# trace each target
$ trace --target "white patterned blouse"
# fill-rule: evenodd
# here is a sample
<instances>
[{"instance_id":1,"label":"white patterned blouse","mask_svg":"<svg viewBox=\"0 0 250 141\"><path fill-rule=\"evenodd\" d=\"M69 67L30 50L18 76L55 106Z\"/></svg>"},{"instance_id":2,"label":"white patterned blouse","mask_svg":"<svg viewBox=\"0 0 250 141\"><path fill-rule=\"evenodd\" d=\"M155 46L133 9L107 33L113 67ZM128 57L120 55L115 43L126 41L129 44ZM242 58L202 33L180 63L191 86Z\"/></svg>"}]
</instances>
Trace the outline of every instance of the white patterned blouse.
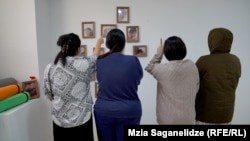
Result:
<instances>
[{"instance_id":1,"label":"white patterned blouse","mask_svg":"<svg viewBox=\"0 0 250 141\"><path fill-rule=\"evenodd\" d=\"M96 63L97 57L93 55L88 57L80 57L76 56L72 57L66 57L66 64L64 67L60 61L55 65L50 63L46 67L44 74L43 86L44 94L51 100L52 104L52 119L58 126L66 128L78 126L83 124L89 120L92 114L92 107L93 103L90 86L90 82L93 76L96 71Z\"/></svg>"}]
</instances>

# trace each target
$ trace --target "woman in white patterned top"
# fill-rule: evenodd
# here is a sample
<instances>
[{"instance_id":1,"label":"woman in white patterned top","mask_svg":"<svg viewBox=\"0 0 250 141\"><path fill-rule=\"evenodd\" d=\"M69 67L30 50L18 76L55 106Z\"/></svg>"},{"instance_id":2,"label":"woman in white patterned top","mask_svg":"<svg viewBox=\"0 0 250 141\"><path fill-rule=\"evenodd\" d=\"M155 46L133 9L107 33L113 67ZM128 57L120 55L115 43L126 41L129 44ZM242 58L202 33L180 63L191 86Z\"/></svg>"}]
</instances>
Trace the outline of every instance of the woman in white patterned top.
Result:
<instances>
[{"instance_id":1,"label":"woman in white patterned top","mask_svg":"<svg viewBox=\"0 0 250 141\"><path fill-rule=\"evenodd\" d=\"M57 42L57 44L61 49L57 55L53 63L48 64L45 69L44 76L43 89L46 96L51 100L52 106L53 132L54 137L54 141L58 141L62 138L68 138L75 141L78 140L85 139L89 141L93 140L92 110L93 103L92 98L90 91L90 81L96 70L96 64L97 56L99 56L103 39L102 37L98 39L93 55L85 57L81 57L78 55L81 51L80 47L81 43L79 36L73 33L69 33L60 36ZM77 133L82 132L84 135Z\"/></svg>"}]
</instances>

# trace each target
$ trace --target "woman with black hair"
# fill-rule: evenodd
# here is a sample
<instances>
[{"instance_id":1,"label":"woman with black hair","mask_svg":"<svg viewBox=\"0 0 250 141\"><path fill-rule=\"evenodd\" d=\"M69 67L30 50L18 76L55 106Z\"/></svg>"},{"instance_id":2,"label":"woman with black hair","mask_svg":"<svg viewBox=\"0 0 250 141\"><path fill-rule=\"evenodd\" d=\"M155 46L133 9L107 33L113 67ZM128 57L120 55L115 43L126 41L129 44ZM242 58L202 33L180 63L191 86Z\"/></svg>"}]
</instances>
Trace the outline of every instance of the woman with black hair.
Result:
<instances>
[{"instance_id":1,"label":"woman with black hair","mask_svg":"<svg viewBox=\"0 0 250 141\"><path fill-rule=\"evenodd\" d=\"M192 61L188 59L183 59L186 57L187 51L185 44L180 37L172 36L165 40L164 46L160 45L157 50L157 52L145 69L149 73L154 76L158 83L157 90L157 108L156 112L158 124L195 124L195 99L197 92L199 88L199 75L198 70L196 66ZM167 63L161 63L161 62L163 54L168 61Z\"/></svg>"},{"instance_id":2,"label":"woman with black hair","mask_svg":"<svg viewBox=\"0 0 250 141\"><path fill-rule=\"evenodd\" d=\"M82 140L93 141L92 107L93 105L92 96L90 92L90 82L92 77L96 71L96 61L101 49L101 45L103 42L103 38L98 39L93 55L86 57L81 57L78 55L81 51L80 47L81 43L79 36L73 33L69 33L60 36L56 44L61 48L54 61L54 63L47 64L44 74L44 78L43 89L46 96L51 102L52 109L53 129L54 141L59 141L62 139L78 140Z\"/></svg>"},{"instance_id":3,"label":"woman with black hair","mask_svg":"<svg viewBox=\"0 0 250 141\"><path fill-rule=\"evenodd\" d=\"M125 46L126 41L124 33L119 29L112 29L108 34L106 38L106 46L110 51L98 57L97 64L97 80L99 85L99 89L97 99L94 106L94 113L98 136L99 141L124 141L124 134L123 130L125 125L139 125L141 119L142 113L142 109L140 100L137 91L141 80L143 76L143 70L140 63L138 57L131 55L124 55L122 52Z\"/></svg>"}]
</instances>

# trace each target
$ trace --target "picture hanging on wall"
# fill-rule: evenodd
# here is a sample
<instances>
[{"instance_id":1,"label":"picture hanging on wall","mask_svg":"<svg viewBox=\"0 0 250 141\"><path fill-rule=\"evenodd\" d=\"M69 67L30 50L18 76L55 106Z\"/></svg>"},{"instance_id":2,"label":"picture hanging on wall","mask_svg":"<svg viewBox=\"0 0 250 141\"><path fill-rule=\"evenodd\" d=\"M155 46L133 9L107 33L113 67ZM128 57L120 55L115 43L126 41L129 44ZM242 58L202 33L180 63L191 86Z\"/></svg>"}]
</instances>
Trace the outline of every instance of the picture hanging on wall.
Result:
<instances>
[{"instance_id":1,"label":"picture hanging on wall","mask_svg":"<svg viewBox=\"0 0 250 141\"><path fill-rule=\"evenodd\" d=\"M133 46L133 55L137 56L138 57L146 57L147 55L147 46L145 45L135 45L137 46Z\"/></svg>"},{"instance_id":2,"label":"picture hanging on wall","mask_svg":"<svg viewBox=\"0 0 250 141\"><path fill-rule=\"evenodd\" d=\"M30 96L30 99L39 98L40 96L38 85L38 84L37 80L29 80L31 81L26 81L22 82L22 86L24 91L29 92Z\"/></svg>"},{"instance_id":3,"label":"picture hanging on wall","mask_svg":"<svg viewBox=\"0 0 250 141\"><path fill-rule=\"evenodd\" d=\"M101 36L106 37L108 33L111 29L117 28L117 25L115 24L101 24Z\"/></svg>"},{"instance_id":4,"label":"picture hanging on wall","mask_svg":"<svg viewBox=\"0 0 250 141\"><path fill-rule=\"evenodd\" d=\"M95 22L82 22L82 37L85 38L95 38Z\"/></svg>"},{"instance_id":5,"label":"picture hanging on wall","mask_svg":"<svg viewBox=\"0 0 250 141\"><path fill-rule=\"evenodd\" d=\"M117 19L117 23L129 23L130 12L129 7L117 7L116 12L117 18L116 16Z\"/></svg>"},{"instance_id":6,"label":"picture hanging on wall","mask_svg":"<svg viewBox=\"0 0 250 141\"><path fill-rule=\"evenodd\" d=\"M81 45L80 47L80 51L78 55L78 56L85 57L87 56L87 46L85 45Z\"/></svg>"},{"instance_id":7,"label":"picture hanging on wall","mask_svg":"<svg viewBox=\"0 0 250 141\"><path fill-rule=\"evenodd\" d=\"M127 38L127 42L139 42L139 26L127 26L126 29Z\"/></svg>"}]
</instances>

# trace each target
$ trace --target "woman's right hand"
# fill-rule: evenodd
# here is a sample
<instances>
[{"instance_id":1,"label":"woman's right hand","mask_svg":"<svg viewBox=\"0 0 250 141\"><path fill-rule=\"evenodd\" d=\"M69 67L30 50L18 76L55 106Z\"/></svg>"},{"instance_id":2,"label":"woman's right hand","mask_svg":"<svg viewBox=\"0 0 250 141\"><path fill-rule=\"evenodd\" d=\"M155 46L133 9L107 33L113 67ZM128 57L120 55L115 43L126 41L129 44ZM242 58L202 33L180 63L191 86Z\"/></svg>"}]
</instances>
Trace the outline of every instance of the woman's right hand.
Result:
<instances>
[{"instance_id":1,"label":"woman's right hand","mask_svg":"<svg viewBox=\"0 0 250 141\"><path fill-rule=\"evenodd\" d=\"M101 46L104 42L104 40L102 36L97 40L95 49L94 50L94 55L99 56L101 51Z\"/></svg>"},{"instance_id":2,"label":"woman's right hand","mask_svg":"<svg viewBox=\"0 0 250 141\"><path fill-rule=\"evenodd\" d=\"M160 46L159 44L158 49L162 49L161 50L163 49L162 38L160 40Z\"/></svg>"},{"instance_id":3,"label":"woman's right hand","mask_svg":"<svg viewBox=\"0 0 250 141\"><path fill-rule=\"evenodd\" d=\"M97 45L99 46L104 43L104 40L102 36L97 40L96 46Z\"/></svg>"}]
</instances>

